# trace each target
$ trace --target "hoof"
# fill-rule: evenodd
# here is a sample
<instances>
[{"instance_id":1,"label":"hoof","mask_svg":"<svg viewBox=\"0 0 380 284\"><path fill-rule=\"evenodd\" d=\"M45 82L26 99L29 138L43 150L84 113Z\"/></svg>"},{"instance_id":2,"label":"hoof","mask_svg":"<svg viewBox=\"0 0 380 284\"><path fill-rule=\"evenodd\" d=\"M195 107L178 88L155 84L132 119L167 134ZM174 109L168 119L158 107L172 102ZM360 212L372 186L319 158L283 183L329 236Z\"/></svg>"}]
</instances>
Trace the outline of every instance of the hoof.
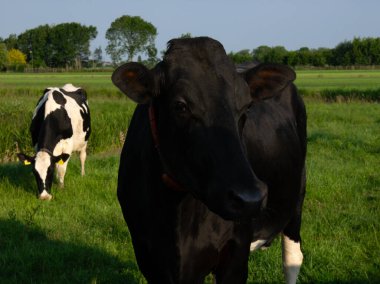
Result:
<instances>
[{"instance_id":1,"label":"hoof","mask_svg":"<svg viewBox=\"0 0 380 284\"><path fill-rule=\"evenodd\" d=\"M48 192L44 190L39 196L39 199L42 200L50 200L52 199L52 195L48 193Z\"/></svg>"}]
</instances>

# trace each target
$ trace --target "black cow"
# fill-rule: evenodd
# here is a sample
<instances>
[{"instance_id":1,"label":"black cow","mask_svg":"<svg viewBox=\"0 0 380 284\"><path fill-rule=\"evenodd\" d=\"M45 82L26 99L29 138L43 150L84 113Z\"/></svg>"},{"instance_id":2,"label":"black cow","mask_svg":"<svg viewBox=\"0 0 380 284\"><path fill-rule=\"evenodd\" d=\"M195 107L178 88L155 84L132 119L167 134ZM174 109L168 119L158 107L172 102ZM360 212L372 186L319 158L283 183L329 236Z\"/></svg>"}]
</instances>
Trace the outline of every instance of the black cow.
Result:
<instances>
[{"instance_id":1,"label":"black cow","mask_svg":"<svg viewBox=\"0 0 380 284\"><path fill-rule=\"evenodd\" d=\"M37 182L39 198L45 200L50 200L52 197L50 191L53 179L55 164L57 168L57 174L60 186L63 187L65 174L69 158L73 151L80 151L81 169L82 175L85 175L84 164L85 164L87 143L91 132L90 121L90 114L85 91L70 84L67 84L61 88L49 88L44 91L44 95L40 98L34 112L30 129L33 144L37 153L33 158L22 153L18 154L19 160L26 165L33 164L33 172Z\"/></svg>"},{"instance_id":2,"label":"black cow","mask_svg":"<svg viewBox=\"0 0 380 284\"><path fill-rule=\"evenodd\" d=\"M138 63L128 63L115 70L112 80L126 95L138 104L132 119L121 156L117 192L122 211L129 228L139 268L150 283L202 283L207 274L213 272L217 283L245 283L247 276L247 266L250 249L267 246L279 233L283 233L283 256L285 273L290 284L295 282L302 260L300 245L301 210L305 189L306 118L304 105L293 84L295 73L287 67L279 65L259 65L241 74L237 73L221 44L209 38L172 39L163 60L150 70Z\"/></svg>"}]
</instances>

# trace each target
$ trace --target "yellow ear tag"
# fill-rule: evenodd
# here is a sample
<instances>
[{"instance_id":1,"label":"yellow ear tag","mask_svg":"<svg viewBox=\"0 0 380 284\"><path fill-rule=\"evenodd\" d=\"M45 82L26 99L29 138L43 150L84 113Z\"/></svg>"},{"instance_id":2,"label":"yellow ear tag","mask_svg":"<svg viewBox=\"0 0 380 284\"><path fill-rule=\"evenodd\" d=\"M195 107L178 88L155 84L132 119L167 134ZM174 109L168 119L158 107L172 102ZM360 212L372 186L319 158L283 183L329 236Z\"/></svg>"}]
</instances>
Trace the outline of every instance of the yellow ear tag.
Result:
<instances>
[{"instance_id":1,"label":"yellow ear tag","mask_svg":"<svg viewBox=\"0 0 380 284\"><path fill-rule=\"evenodd\" d=\"M24 160L24 165L30 165L32 163L28 161L29 160Z\"/></svg>"},{"instance_id":2,"label":"yellow ear tag","mask_svg":"<svg viewBox=\"0 0 380 284\"><path fill-rule=\"evenodd\" d=\"M64 163L65 162L61 159L56 163L59 165L63 165Z\"/></svg>"}]
</instances>

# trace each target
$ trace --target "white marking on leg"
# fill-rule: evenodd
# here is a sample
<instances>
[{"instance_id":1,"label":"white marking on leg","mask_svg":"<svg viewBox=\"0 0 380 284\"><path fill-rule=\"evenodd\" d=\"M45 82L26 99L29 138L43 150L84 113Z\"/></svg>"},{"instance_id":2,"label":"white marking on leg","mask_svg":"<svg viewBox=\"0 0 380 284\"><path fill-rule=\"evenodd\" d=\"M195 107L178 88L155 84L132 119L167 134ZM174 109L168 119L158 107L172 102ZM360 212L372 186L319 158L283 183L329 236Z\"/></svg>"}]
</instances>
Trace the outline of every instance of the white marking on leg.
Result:
<instances>
[{"instance_id":1,"label":"white marking on leg","mask_svg":"<svg viewBox=\"0 0 380 284\"><path fill-rule=\"evenodd\" d=\"M50 200L52 199L52 195L50 195L46 190L42 190L44 191L40 194L39 199L42 200Z\"/></svg>"},{"instance_id":2,"label":"white marking on leg","mask_svg":"<svg viewBox=\"0 0 380 284\"><path fill-rule=\"evenodd\" d=\"M250 251L254 251L262 247L267 241L268 240L256 240L256 241L251 243L250 247Z\"/></svg>"},{"instance_id":3,"label":"white marking on leg","mask_svg":"<svg viewBox=\"0 0 380 284\"><path fill-rule=\"evenodd\" d=\"M85 174L85 165L86 155L87 157L86 152L86 147L84 147L80 152L81 169L81 175L84 176Z\"/></svg>"},{"instance_id":4,"label":"white marking on leg","mask_svg":"<svg viewBox=\"0 0 380 284\"><path fill-rule=\"evenodd\" d=\"M282 248L283 268L287 284L295 284L303 261L303 256L300 245L300 242L296 242L292 240L288 237L282 234Z\"/></svg>"},{"instance_id":5,"label":"white marking on leg","mask_svg":"<svg viewBox=\"0 0 380 284\"><path fill-rule=\"evenodd\" d=\"M64 164L61 165L57 164L57 176L59 181L59 185L62 189L64 186L64 179L68 163L69 159L65 161Z\"/></svg>"}]
</instances>

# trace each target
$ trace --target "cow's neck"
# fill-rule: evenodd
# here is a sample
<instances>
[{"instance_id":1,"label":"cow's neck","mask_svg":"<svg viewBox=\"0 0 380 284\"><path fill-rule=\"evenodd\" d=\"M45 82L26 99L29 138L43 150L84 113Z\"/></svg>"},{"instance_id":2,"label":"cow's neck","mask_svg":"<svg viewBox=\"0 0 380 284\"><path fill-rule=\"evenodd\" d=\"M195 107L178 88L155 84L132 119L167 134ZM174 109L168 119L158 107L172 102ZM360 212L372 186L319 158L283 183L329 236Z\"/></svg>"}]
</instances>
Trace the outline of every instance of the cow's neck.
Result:
<instances>
[{"instance_id":1,"label":"cow's neck","mask_svg":"<svg viewBox=\"0 0 380 284\"><path fill-rule=\"evenodd\" d=\"M169 171L162 154L160 146L158 129L157 126L157 122L156 118L154 105L152 101L149 107L149 119L152 137L153 139L154 146L159 156L160 162L162 166L163 170L163 172L161 176L161 178L164 184L169 188L175 191L186 191L184 187L177 182L172 176Z\"/></svg>"}]
</instances>

